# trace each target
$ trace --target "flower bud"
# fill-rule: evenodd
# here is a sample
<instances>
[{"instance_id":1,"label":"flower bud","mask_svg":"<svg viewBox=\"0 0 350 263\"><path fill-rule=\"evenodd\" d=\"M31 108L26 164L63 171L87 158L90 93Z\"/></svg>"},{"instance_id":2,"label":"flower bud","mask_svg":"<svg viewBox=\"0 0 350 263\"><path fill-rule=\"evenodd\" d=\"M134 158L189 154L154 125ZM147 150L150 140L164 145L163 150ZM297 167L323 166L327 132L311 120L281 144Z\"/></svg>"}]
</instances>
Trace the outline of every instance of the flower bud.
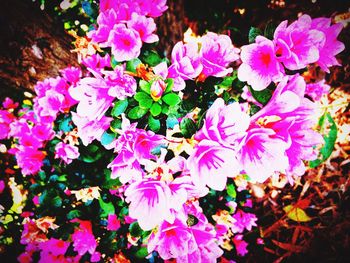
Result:
<instances>
[{"instance_id":1,"label":"flower bud","mask_svg":"<svg viewBox=\"0 0 350 263\"><path fill-rule=\"evenodd\" d=\"M162 96L166 88L166 83L161 79L156 79L152 84L150 90L150 94L154 101L158 101Z\"/></svg>"}]
</instances>

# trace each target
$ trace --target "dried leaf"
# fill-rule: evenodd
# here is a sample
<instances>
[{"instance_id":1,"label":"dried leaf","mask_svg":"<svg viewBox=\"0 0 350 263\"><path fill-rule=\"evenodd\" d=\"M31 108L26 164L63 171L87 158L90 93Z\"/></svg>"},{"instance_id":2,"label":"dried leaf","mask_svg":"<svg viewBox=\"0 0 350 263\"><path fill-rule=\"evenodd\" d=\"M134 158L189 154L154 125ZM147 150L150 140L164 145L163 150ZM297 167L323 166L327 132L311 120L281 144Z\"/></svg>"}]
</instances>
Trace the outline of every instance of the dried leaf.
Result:
<instances>
[{"instance_id":1,"label":"dried leaf","mask_svg":"<svg viewBox=\"0 0 350 263\"><path fill-rule=\"evenodd\" d=\"M289 218L294 221L299 222L307 222L313 219L311 218L306 214L304 210L298 207L294 207L293 205L288 205L283 208L283 209L286 213L288 217Z\"/></svg>"}]
</instances>

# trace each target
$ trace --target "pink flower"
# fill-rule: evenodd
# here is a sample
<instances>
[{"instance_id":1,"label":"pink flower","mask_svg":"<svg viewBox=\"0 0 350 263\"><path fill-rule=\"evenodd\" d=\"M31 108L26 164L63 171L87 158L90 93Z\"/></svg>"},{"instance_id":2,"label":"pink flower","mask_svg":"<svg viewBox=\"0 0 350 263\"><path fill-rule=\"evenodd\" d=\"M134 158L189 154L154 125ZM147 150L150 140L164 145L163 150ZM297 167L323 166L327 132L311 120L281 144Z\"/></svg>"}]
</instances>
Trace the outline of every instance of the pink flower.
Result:
<instances>
[{"instance_id":1,"label":"pink flower","mask_svg":"<svg viewBox=\"0 0 350 263\"><path fill-rule=\"evenodd\" d=\"M185 84L184 80L193 79L197 77L201 72L203 68L200 56L198 52L198 47L196 43L191 43L183 44L183 42L178 42L174 47L172 51L172 64L169 68L169 77L174 79L174 86L173 90L177 91L181 90L185 88Z\"/></svg>"},{"instance_id":2,"label":"pink flower","mask_svg":"<svg viewBox=\"0 0 350 263\"><path fill-rule=\"evenodd\" d=\"M246 255L248 252L247 248L248 244L247 242L243 240L243 235L235 235L233 239L232 240L235 246L237 255L242 256Z\"/></svg>"},{"instance_id":3,"label":"pink flower","mask_svg":"<svg viewBox=\"0 0 350 263\"><path fill-rule=\"evenodd\" d=\"M145 231L153 229L155 227L165 220L169 222L173 222L173 217L170 210L170 199L171 193L170 189L167 184L163 181L142 181L140 182L135 182L128 186L125 192L126 200L128 202L130 202L129 209L129 213L130 217L137 219L140 226Z\"/></svg>"},{"instance_id":4,"label":"pink flower","mask_svg":"<svg viewBox=\"0 0 350 263\"><path fill-rule=\"evenodd\" d=\"M252 121L263 127L273 130L275 134L273 137L283 140L286 145L286 155L288 158L288 166L284 169L291 181L291 175L296 175L301 176L305 171L305 166L302 160L314 160L317 156L314 147L323 142L323 137L311 128L316 124L312 117L315 113L315 104L304 97L306 83L300 75L296 75L290 78L285 78L280 82L268 104L260 111L252 117Z\"/></svg>"},{"instance_id":5,"label":"pink flower","mask_svg":"<svg viewBox=\"0 0 350 263\"><path fill-rule=\"evenodd\" d=\"M77 126L78 130L78 133L77 133L79 137L82 141L85 146L86 146L91 143L94 139L100 140L104 132L110 127L110 123L113 119L108 117L103 116L101 119L97 120L90 120L86 117L79 116L79 115L74 112L72 112L72 117L73 123Z\"/></svg>"},{"instance_id":6,"label":"pink flower","mask_svg":"<svg viewBox=\"0 0 350 263\"><path fill-rule=\"evenodd\" d=\"M115 214L110 214L109 213L108 218L107 230L113 231L117 231L120 227L120 222Z\"/></svg>"},{"instance_id":7,"label":"pink flower","mask_svg":"<svg viewBox=\"0 0 350 263\"><path fill-rule=\"evenodd\" d=\"M154 101L158 101L162 96L166 88L166 83L161 79L157 79L152 82L150 90L150 94Z\"/></svg>"},{"instance_id":8,"label":"pink flower","mask_svg":"<svg viewBox=\"0 0 350 263\"><path fill-rule=\"evenodd\" d=\"M159 253L160 257L164 260L175 258L193 253L196 249L196 243L194 238L192 234L189 230L187 225L183 222L176 218L173 224L164 221L160 226L157 233L151 235L148 245L148 251L149 253L155 250Z\"/></svg>"},{"instance_id":9,"label":"pink flower","mask_svg":"<svg viewBox=\"0 0 350 263\"><path fill-rule=\"evenodd\" d=\"M79 153L78 147L63 143L64 142L60 142L56 145L55 150L55 158L59 158L61 159L67 164L71 163L73 159L77 159L78 158L80 154Z\"/></svg>"},{"instance_id":10,"label":"pink flower","mask_svg":"<svg viewBox=\"0 0 350 263\"><path fill-rule=\"evenodd\" d=\"M131 76L124 73L124 70L122 66L118 66L113 70L115 71L102 71L105 75L106 84L109 88L108 91L108 95L112 97L116 97L120 100L124 100L128 97L132 97L136 92L137 86L136 80Z\"/></svg>"},{"instance_id":11,"label":"pink flower","mask_svg":"<svg viewBox=\"0 0 350 263\"><path fill-rule=\"evenodd\" d=\"M237 159L240 161L242 168L248 175L253 182L263 182L275 172L284 171L288 166L288 159L285 152L288 147L287 143L280 139L274 137L275 133L272 129L260 128L254 128L249 130L246 137L242 143L242 147L237 154Z\"/></svg>"},{"instance_id":12,"label":"pink flower","mask_svg":"<svg viewBox=\"0 0 350 263\"><path fill-rule=\"evenodd\" d=\"M12 99L7 97L6 97L2 104L5 109L14 109L18 107L19 103L16 102L15 104Z\"/></svg>"},{"instance_id":13,"label":"pink flower","mask_svg":"<svg viewBox=\"0 0 350 263\"><path fill-rule=\"evenodd\" d=\"M5 184L3 180L0 180L0 195L2 193L5 188Z\"/></svg>"},{"instance_id":14,"label":"pink flower","mask_svg":"<svg viewBox=\"0 0 350 263\"><path fill-rule=\"evenodd\" d=\"M97 246L97 243L94 236L92 232L92 228L91 223L90 221L83 221L79 220L80 226L80 227L75 229L74 233L72 234L72 238L74 250L75 251L81 256L88 252L92 255L95 251Z\"/></svg>"},{"instance_id":15,"label":"pink flower","mask_svg":"<svg viewBox=\"0 0 350 263\"><path fill-rule=\"evenodd\" d=\"M124 149L124 150L120 151L117 156L107 167L108 168L112 170L111 175L111 179L119 178L120 182L123 184L129 183L127 182L131 181L135 181L141 179L143 174L140 164L136 159L133 153L133 152Z\"/></svg>"},{"instance_id":16,"label":"pink flower","mask_svg":"<svg viewBox=\"0 0 350 263\"><path fill-rule=\"evenodd\" d=\"M324 94L328 94L330 87L329 85L325 83L325 79L324 79L320 81L319 82L307 84L306 87L305 93L309 96L315 101L319 101Z\"/></svg>"},{"instance_id":17,"label":"pink flower","mask_svg":"<svg viewBox=\"0 0 350 263\"><path fill-rule=\"evenodd\" d=\"M319 54L319 47L324 45L325 39L325 35L323 32L311 28L311 19L309 15L304 15L287 27L288 21L283 21L276 29L274 35L274 41L276 45L276 52L279 61L283 63L285 67L291 70L296 70L304 68L307 65L318 61L320 57Z\"/></svg>"},{"instance_id":18,"label":"pink flower","mask_svg":"<svg viewBox=\"0 0 350 263\"><path fill-rule=\"evenodd\" d=\"M239 163L236 157L236 153L234 150L225 147L214 141L207 140L203 140L196 146L195 150L188 159L188 164L193 181L196 185L203 186L207 185L208 186L215 190L221 191L226 187L227 177L233 177L240 173L239 167Z\"/></svg>"},{"instance_id":19,"label":"pink flower","mask_svg":"<svg viewBox=\"0 0 350 263\"><path fill-rule=\"evenodd\" d=\"M109 86L105 80L100 76L95 77L88 77L81 79L78 83L76 87L69 88L69 93L72 98L79 102L77 106L77 114L82 117L87 117L87 119L91 121L96 120L100 120L111 105L114 98L108 95Z\"/></svg>"},{"instance_id":20,"label":"pink flower","mask_svg":"<svg viewBox=\"0 0 350 263\"><path fill-rule=\"evenodd\" d=\"M16 152L16 157L18 165L22 170L22 174L24 175L35 174L40 170L43 163L44 157L45 159L45 155L43 152L31 147L25 147L19 146L18 150Z\"/></svg>"},{"instance_id":21,"label":"pink flower","mask_svg":"<svg viewBox=\"0 0 350 263\"><path fill-rule=\"evenodd\" d=\"M53 255L53 256L57 256L64 255L66 252L70 244L69 242L53 238L50 238L50 239L44 242L39 244L40 249L44 251Z\"/></svg>"},{"instance_id":22,"label":"pink flower","mask_svg":"<svg viewBox=\"0 0 350 263\"><path fill-rule=\"evenodd\" d=\"M149 0L149 6L148 15L152 17L158 17L162 15L162 13L168 9L168 7L166 4L167 1L165 0ZM148 1L139 0L139 2L146 2Z\"/></svg>"},{"instance_id":23,"label":"pink flower","mask_svg":"<svg viewBox=\"0 0 350 263\"><path fill-rule=\"evenodd\" d=\"M185 207L185 214L179 213L172 224L165 221L159 226L158 231L151 234L148 245L148 252L157 251L163 260L174 258L179 262L215 262L224 252L218 247L215 236L216 236L213 226L209 224L207 219L203 214L198 204L188 206ZM188 213L195 217L198 220L196 224L190 225L186 222L189 216Z\"/></svg>"},{"instance_id":24,"label":"pink flower","mask_svg":"<svg viewBox=\"0 0 350 263\"><path fill-rule=\"evenodd\" d=\"M256 221L257 221L257 217L253 214L251 213L247 213L239 209L238 209L233 216L233 217L235 220L235 221L231 227L233 233L241 233L246 229L249 231L251 231L253 226L257 226Z\"/></svg>"},{"instance_id":25,"label":"pink flower","mask_svg":"<svg viewBox=\"0 0 350 263\"><path fill-rule=\"evenodd\" d=\"M201 130L196 133L195 138L196 140L200 141L204 139L212 140L226 146L230 147L237 146L237 141L244 136L246 131L250 124L250 118L248 114L241 108L240 104L236 103L232 103L226 106L223 99L217 98L208 110L206 114L204 124Z\"/></svg>"},{"instance_id":26,"label":"pink flower","mask_svg":"<svg viewBox=\"0 0 350 263\"><path fill-rule=\"evenodd\" d=\"M142 43L139 33L133 29L128 28L123 24L117 24L109 34L108 43L109 41L112 51L113 56L114 54L114 59L119 62L130 60L139 57Z\"/></svg>"},{"instance_id":27,"label":"pink flower","mask_svg":"<svg viewBox=\"0 0 350 263\"><path fill-rule=\"evenodd\" d=\"M19 124L17 121L15 122L15 118L11 113L6 110L0 110L0 140L3 139L8 138L12 135L10 134L11 130L11 123L13 123L14 122ZM13 125L12 126L13 128Z\"/></svg>"},{"instance_id":28,"label":"pink flower","mask_svg":"<svg viewBox=\"0 0 350 263\"><path fill-rule=\"evenodd\" d=\"M104 56L103 57L98 54L94 54L83 59L82 64L86 66L87 68L91 69L96 72L100 73L105 67L111 67L111 60L109 55L108 53Z\"/></svg>"},{"instance_id":29,"label":"pink flower","mask_svg":"<svg viewBox=\"0 0 350 263\"><path fill-rule=\"evenodd\" d=\"M51 117L55 119L57 114L60 110L65 98L62 94L50 89L46 91L45 96L41 97L38 97L34 104L34 109L38 116L43 116L43 117L47 116Z\"/></svg>"},{"instance_id":30,"label":"pink flower","mask_svg":"<svg viewBox=\"0 0 350 263\"><path fill-rule=\"evenodd\" d=\"M72 84L73 84L77 83L80 79L82 75L82 72L80 68L74 67L68 67L60 71L64 79Z\"/></svg>"},{"instance_id":31,"label":"pink flower","mask_svg":"<svg viewBox=\"0 0 350 263\"><path fill-rule=\"evenodd\" d=\"M321 69L329 73L329 67L336 65L340 65L338 61L337 61L335 57L338 53L342 52L345 48L344 44L336 39L343 28L343 24L339 23L331 25L331 18L324 18L320 17L322 18L317 18L312 20L311 27L312 29L316 29L324 33L326 39L323 45L319 45L319 58L317 62Z\"/></svg>"},{"instance_id":32,"label":"pink flower","mask_svg":"<svg viewBox=\"0 0 350 263\"><path fill-rule=\"evenodd\" d=\"M53 138L55 134L52 128L52 126L54 125L45 123L39 122L37 123L35 123L35 125L31 130L32 135L34 135L34 137L41 141L47 141Z\"/></svg>"},{"instance_id":33,"label":"pink flower","mask_svg":"<svg viewBox=\"0 0 350 263\"><path fill-rule=\"evenodd\" d=\"M153 33L156 29L156 25L154 22L153 18L148 18L144 16L133 13L131 19L127 23L128 28L131 28L137 31L142 41L148 43L153 43L158 41L159 39L157 35Z\"/></svg>"},{"instance_id":34,"label":"pink flower","mask_svg":"<svg viewBox=\"0 0 350 263\"><path fill-rule=\"evenodd\" d=\"M238 78L242 81L247 81L248 84L252 86L253 89L259 91L264 89L272 82L280 81L279 80L283 75L283 69L276 57L273 42L261 36L258 36L253 44L243 46L241 49L241 57L242 63L238 69Z\"/></svg>"},{"instance_id":35,"label":"pink flower","mask_svg":"<svg viewBox=\"0 0 350 263\"><path fill-rule=\"evenodd\" d=\"M232 72L232 68L227 68L229 64L234 61L239 59L239 54L238 56L239 49L235 48L232 44L230 37L226 35L219 35L215 33L209 32L201 38L202 47L201 48L201 52L203 68L202 74L206 77L210 76L221 77L225 76Z\"/></svg>"}]
</instances>

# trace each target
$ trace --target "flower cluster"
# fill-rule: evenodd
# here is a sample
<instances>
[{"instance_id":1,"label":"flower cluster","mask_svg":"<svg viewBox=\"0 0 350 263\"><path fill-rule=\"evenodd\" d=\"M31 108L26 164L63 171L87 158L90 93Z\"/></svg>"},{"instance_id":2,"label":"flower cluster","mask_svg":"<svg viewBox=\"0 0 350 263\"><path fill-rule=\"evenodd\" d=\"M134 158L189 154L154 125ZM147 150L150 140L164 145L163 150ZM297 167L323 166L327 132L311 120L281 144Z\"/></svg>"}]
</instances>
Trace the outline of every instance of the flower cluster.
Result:
<instances>
[{"instance_id":1,"label":"flower cluster","mask_svg":"<svg viewBox=\"0 0 350 263\"><path fill-rule=\"evenodd\" d=\"M324 71L329 72L329 67L339 64L335 57L339 53L345 49L345 45L336 39L343 27L341 23L331 25L331 18L320 18L312 19L307 15L303 15L297 20L288 26L288 21L284 21L276 28L272 41L262 36L256 37L255 43L248 45L242 47L241 56L242 64L238 70L238 76L240 80L245 81L255 90L259 91L264 89L272 82L279 82L284 75L286 70L299 70L304 68L311 63L317 63Z\"/></svg>"},{"instance_id":2,"label":"flower cluster","mask_svg":"<svg viewBox=\"0 0 350 263\"><path fill-rule=\"evenodd\" d=\"M247 181L262 183L274 176L286 175L291 183L305 172L306 162L318 158L317 147L323 143L323 136L314 130L315 101L330 90L324 80L306 84L305 75L295 71L316 63L324 70L337 63L335 57L345 46L336 40L341 28L338 24L332 25L327 18L310 19L306 14L288 26L286 20L277 27L272 40L258 35L254 42L239 49L234 47L229 36L208 32L196 42L179 42L173 48L170 65L153 50L141 51L142 43L156 42L154 17L160 16L167 8L165 0L134 1L124 0L115 1L105 0L100 2L97 24L87 35L97 47L98 54L90 54L83 59L81 69L72 67L62 70L60 76L36 83L34 105L25 104L22 110L11 99L6 99L0 112L0 137L15 156L20 170L12 171L28 175L27 204L21 213L23 229L20 242L27 247L18 260L27 263L40 254L40 262L75 262L79 261L102 262L129 262L126 257L133 261L146 257L153 262L156 257L181 262L216 262L219 257L230 258L247 254L249 246L244 234L257 226L257 217L253 214ZM241 60L238 70L233 67Z\"/></svg>"}]
</instances>

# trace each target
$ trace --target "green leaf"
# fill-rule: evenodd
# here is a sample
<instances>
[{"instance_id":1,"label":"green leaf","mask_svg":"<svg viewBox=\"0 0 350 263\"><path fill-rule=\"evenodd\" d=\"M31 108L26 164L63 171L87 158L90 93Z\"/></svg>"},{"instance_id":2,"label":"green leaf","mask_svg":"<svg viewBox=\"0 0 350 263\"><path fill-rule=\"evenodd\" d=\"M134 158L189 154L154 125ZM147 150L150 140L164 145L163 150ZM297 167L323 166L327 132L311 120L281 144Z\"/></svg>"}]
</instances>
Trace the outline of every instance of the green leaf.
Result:
<instances>
[{"instance_id":1,"label":"green leaf","mask_svg":"<svg viewBox=\"0 0 350 263\"><path fill-rule=\"evenodd\" d=\"M133 108L129 111L128 116L131 119L139 119L143 117L148 111L148 109L144 109L139 107L140 106L137 106Z\"/></svg>"},{"instance_id":2,"label":"green leaf","mask_svg":"<svg viewBox=\"0 0 350 263\"><path fill-rule=\"evenodd\" d=\"M162 98L163 101L170 106L173 106L178 104L181 100L179 96L177 94L173 93L169 93L165 95Z\"/></svg>"},{"instance_id":3,"label":"green leaf","mask_svg":"<svg viewBox=\"0 0 350 263\"><path fill-rule=\"evenodd\" d=\"M150 83L146 81L141 79L139 82L139 86L141 90L142 90L148 94L150 94L150 89L151 85Z\"/></svg>"},{"instance_id":4,"label":"green leaf","mask_svg":"<svg viewBox=\"0 0 350 263\"><path fill-rule=\"evenodd\" d=\"M76 218L79 218L82 214L80 210L70 210L72 211L68 212L67 217L68 221L69 220Z\"/></svg>"},{"instance_id":5,"label":"green leaf","mask_svg":"<svg viewBox=\"0 0 350 263\"><path fill-rule=\"evenodd\" d=\"M174 80L171 78L169 78L165 80L165 82L167 85L165 90L164 93L165 94L172 91L172 89L174 85Z\"/></svg>"},{"instance_id":6,"label":"green leaf","mask_svg":"<svg viewBox=\"0 0 350 263\"><path fill-rule=\"evenodd\" d=\"M158 119L153 118L150 114L148 121L148 124L151 130L155 132L159 131L160 127L160 120Z\"/></svg>"},{"instance_id":7,"label":"green leaf","mask_svg":"<svg viewBox=\"0 0 350 263\"><path fill-rule=\"evenodd\" d=\"M187 118L183 118L180 123L180 128L182 133L185 138L191 138L194 133L195 135L196 129L196 125L192 119Z\"/></svg>"},{"instance_id":8,"label":"green leaf","mask_svg":"<svg viewBox=\"0 0 350 263\"><path fill-rule=\"evenodd\" d=\"M141 57L144 62L150 66L153 67L157 65L163 61L160 57L156 51L150 50L152 51L146 50L145 50Z\"/></svg>"},{"instance_id":9,"label":"green leaf","mask_svg":"<svg viewBox=\"0 0 350 263\"><path fill-rule=\"evenodd\" d=\"M142 63L140 59L136 58L134 59L133 59L129 61L127 61L126 66L126 71L128 71L136 73L136 69L138 65Z\"/></svg>"},{"instance_id":10,"label":"green leaf","mask_svg":"<svg viewBox=\"0 0 350 263\"><path fill-rule=\"evenodd\" d=\"M251 93L254 99L263 105L266 105L271 98L273 91L268 88L265 89L260 91L256 91L249 86L249 90Z\"/></svg>"},{"instance_id":11,"label":"green leaf","mask_svg":"<svg viewBox=\"0 0 350 263\"><path fill-rule=\"evenodd\" d=\"M121 62L116 61L114 56L112 56L111 61L111 66L114 70L116 66L121 64Z\"/></svg>"},{"instance_id":12,"label":"green leaf","mask_svg":"<svg viewBox=\"0 0 350 263\"><path fill-rule=\"evenodd\" d=\"M147 248L147 247L141 247L140 250L139 248L135 254L136 257L142 259L140 258L144 258L149 254Z\"/></svg>"},{"instance_id":13,"label":"green leaf","mask_svg":"<svg viewBox=\"0 0 350 263\"><path fill-rule=\"evenodd\" d=\"M62 206L62 198L60 196L56 196L50 200L51 205L54 207L58 208Z\"/></svg>"},{"instance_id":14,"label":"green leaf","mask_svg":"<svg viewBox=\"0 0 350 263\"><path fill-rule=\"evenodd\" d=\"M129 227L129 231L131 235L131 236L136 237L137 237L141 236L143 231L140 227L138 223L139 222L134 222L132 223L131 223Z\"/></svg>"},{"instance_id":15,"label":"green leaf","mask_svg":"<svg viewBox=\"0 0 350 263\"><path fill-rule=\"evenodd\" d=\"M147 93L143 92L137 92L134 97L136 101L140 102L139 103L139 106L144 109L148 109L152 106L153 102L153 100Z\"/></svg>"},{"instance_id":16,"label":"green leaf","mask_svg":"<svg viewBox=\"0 0 350 263\"><path fill-rule=\"evenodd\" d=\"M150 107L150 111L152 115L153 116L157 116L161 113L162 109L162 108L159 104L155 102L155 104L154 102L151 108Z\"/></svg>"},{"instance_id":17,"label":"green leaf","mask_svg":"<svg viewBox=\"0 0 350 263\"><path fill-rule=\"evenodd\" d=\"M103 201L101 197L99 199L99 203L102 210L103 211L100 216L102 217L106 217L110 214L115 214L115 209L112 203L110 202L107 203Z\"/></svg>"},{"instance_id":18,"label":"green leaf","mask_svg":"<svg viewBox=\"0 0 350 263\"><path fill-rule=\"evenodd\" d=\"M272 40L273 40L274 36L274 34L276 27L272 21L269 21L266 26L264 32L264 36L269 39Z\"/></svg>"},{"instance_id":19,"label":"green leaf","mask_svg":"<svg viewBox=\"0 0 350 263\"><path fill-rule=\"evenodd\" d=\"M81 150L80 159L83 160L85 162L90 163L94 162L100 159L103 155L103 151L101 151L97 145L91 144L90 143L82 152Z\"/></svg>"},{"instance_id":20,"label":"green leaf","mask_svg":"<svg viewBox=\"0 0 350 263\"><path fill-rule=\"evenodd\" d=\"M236 198L237 193L236 192L235 186L233 184L229 184L228 186L227 184L227 194L233 198Z\"/></svg>"},{"instance_id":21,"label":"green leaf","mask_svg":"<svg viewBox=\"0 0 350 263\"><path fill-rule=\"evenodd\" d=\"M102 136L101 139L101 144L103 145L107 145L113 142L113 141L116 137L117 136L113 133L109 133L106 131L105 131Z\"/></svg>"},{"instance_id":22,"label":"green leaf","mask_svg":"<svg viewBox=\"0 0 350 263\"><path fill-rule=\"evenodd\" d=\"M254 43L257 36L262 35L262 33L260 29L255 27L251 27L248 34L249 43Z\"/></svg>"},{"instance_id":23,"label":"green leaf","mask_svg":"<svg viewBox=\"0 0 350 263\"><path fill-rule=\"evenodd\" d=\"M124 113L127 108L128 104L128 100L126 98L125 100L121 100L114 103L114 106L112 110L111 115L114 117L116 117L123 113Z\"/></svg>"},{"instance_id":24,"label":"green leaf","mask_svg":"<svg viewBox=\"0 0 350 263\"><path fill-rule=\"evenodd\" d=\"M325 142L324 146L320 149L320 153L318 159L309 162L309 166L312 168L316 167L329 158L333 151L334 147L337 137L337 127L335 122L331 116L330 113L326 112L320 119L319 122L320 128L321 126L321 131L325 129L328 125L329 127L329 131L328 135L324 135L324 140Z\"/></svg>"},{"instance_id":25,"label":"green leaf","mask_svg":"<svg viewBox=\"0 0 350 263\"><path fill-rule=\"evenodd\" d=\"M286 213L288 218L289 218L294 221L299 222L307 222L313 219L311 218L306 214L304 210L298 207L294 207L293 205L288 205L283 208L283 209Z\"/></svg>"},{"instance_id":26,"label":"green leaf","mask_svg":"<svg viewBox=\"0 0 350 263\"><path fill-rule=\"evenodd\" d=\"M226 77L225 77L223 81L218 85L221 87L231 87L234 79L236 79L232 76L228 76Z\"/></svg>"}]
</instances>

